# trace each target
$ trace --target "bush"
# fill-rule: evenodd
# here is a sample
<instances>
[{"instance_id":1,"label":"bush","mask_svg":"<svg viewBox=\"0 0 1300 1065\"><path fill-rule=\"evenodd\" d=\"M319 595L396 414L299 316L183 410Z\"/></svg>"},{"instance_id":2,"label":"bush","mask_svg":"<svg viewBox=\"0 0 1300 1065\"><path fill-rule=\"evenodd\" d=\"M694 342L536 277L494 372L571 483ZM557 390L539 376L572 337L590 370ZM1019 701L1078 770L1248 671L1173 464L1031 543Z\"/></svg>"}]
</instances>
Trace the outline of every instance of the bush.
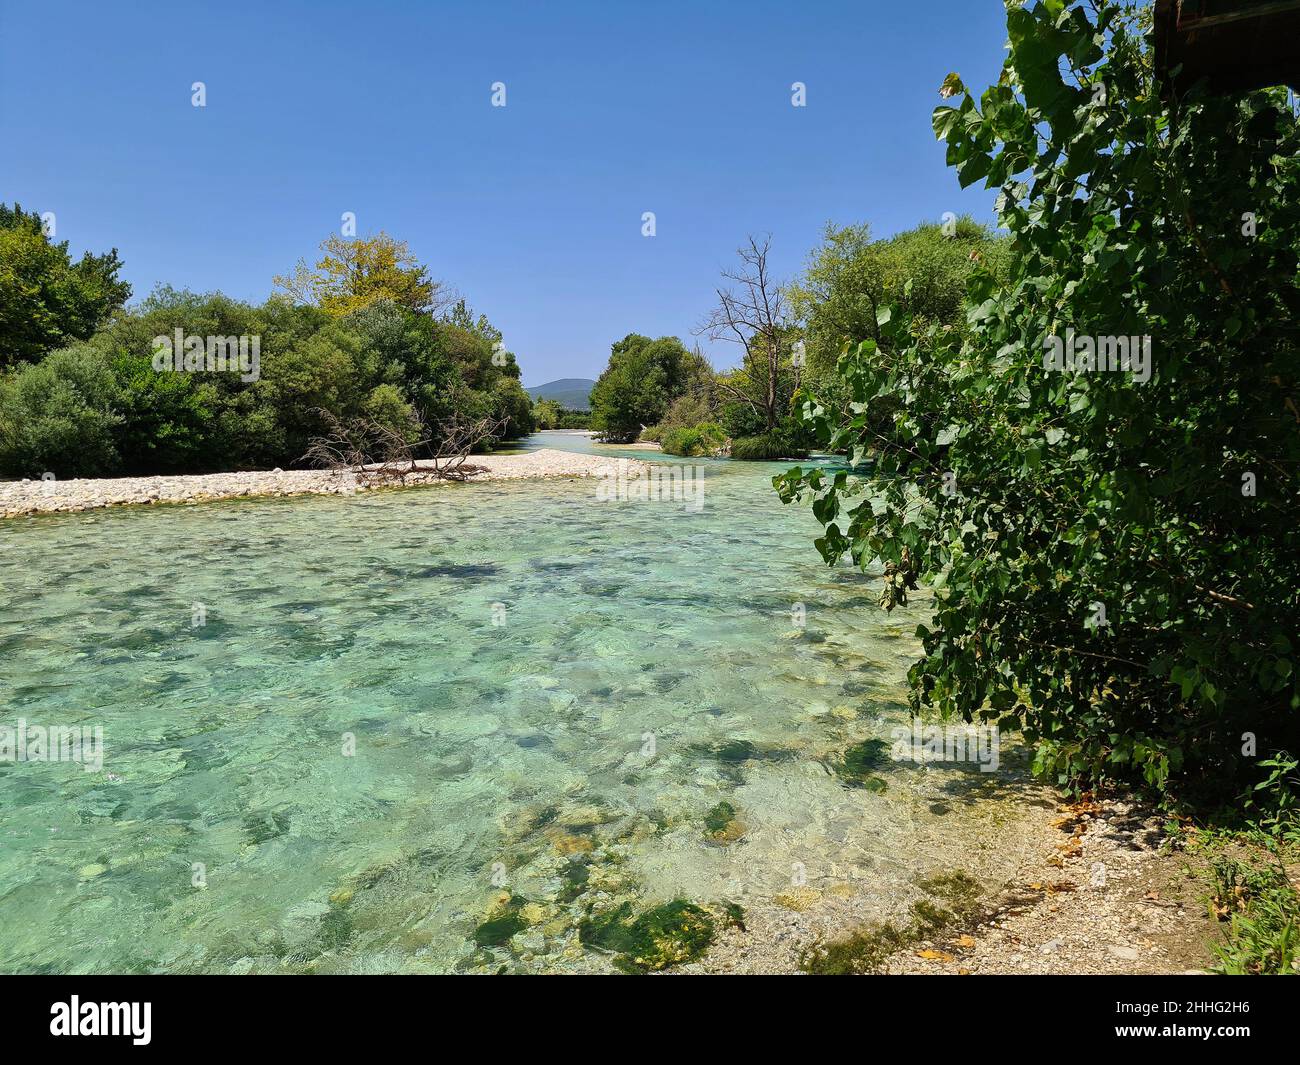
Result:
<instances>
[{"instance_id":1,"label":"bush","mask_svg":"<svg viewBox=\"0 0 1300 1065\"><path fill-rule=\"evenodd\" d=\"M0 471L13 476L38 477L49 471L61 479L114 473L120 464L113 434L121 419L114 409L118 398L117 382L102 353L83 345L54 352L39 363L23 366L0 382Z\"/></svg>"},{"instance_id":2,"label":"bush","mask_svg":"<svg viewBox=\"0 0 1300 1065\"><path fill-rule=\"evenodd\" d=\"M154 371L149 353L121 351L109 360L118 388L117 411L122 417L114 435L123 474L183 473L205 468L213 453L211 423L218 404L218 392L213 386L195 375Z\"/></svg>"},{"instance_id":3,"label":"bush","mask_svg":"<svg viewBox=\"0 0 1300 1065\"><path fill-rule=\"evenodd\" d=\"M733 440L730 454L733 459L748 461L775 461L783 459L804 459L808 453L807 448L785 431L779 429L772 432Z\"/></svg>"},{"instance_id":4,"label":"bush","mask_svg":"<svg viewBox=\"0 0 1300 1065\"><path fill-rule=\"evenodd\" d=\"M1284 89L1215 96L1196 93L1166 108L1144 34L1128 7L1100 0L1091 9L1051 2L1009 8L1010 54L999 84L973 95L952 75L953 105L938 108L933 121L964 186L981 179L999 190L1000 220L1013 236L1006 276L979 269L970 277L970 330L963 335L881 308L878 338L865 339L838 361L854 403L840 418L809 396L801 410L831 448L857 447L879 401L902 404L886 432L871 437L875 461L862 477L796 469L777 480L783 499L809 496L826 533L815 544L828 564L849 554L860 567L885 566L884 606L902 605L919 580L939 585L910 677L915 708L1022 729L1044 777L1072 786L1135 782L1205 803L1234 797L1265 774L1263 759L1300 741L1298 672L1300 601L1300 426L1296 414L1300 320L1300 124ZM1144 339L1128 366L1058 365L1055 353L1068 342L1082 357L1129 337Z\"/></svg>"},{"instance_id":5,"label":"bush","mask_svg":"<svg viewBox=\"0 0 1300 1065\"><path fill-rule=\"evenodd\" d=\"M749 404L737 401L722 404L719 420L728 437L733 439L756 436L763 433L765 429L765 422L761 414Z\"/></svg>"},{"instance_id":6,"label":"bush","mask_svg":"<svg viewBox=\"0 0 1300 1065\"><path fill-rule=\"evenodd\" d=\"M688 457L710 456L719 450L725 442L725 436L721 428L714 424L705 424L697 426L668 429L662 434L661 448L666 454Z\"/></svg>"},{"instance_id":7,"label":"bush","mask_svg":"<svg viewBox=\"0 0 1300 1065\"><path fill-rule=\"evenodd\" d=\"M1288 875L1286 866L1280 856L1268 855L1266 861L1244 860L1228 853L1212 857L1209 872L1213 890L1209 903L1212 914L1228 924L1224 943L1214 948L1217 959L1216 972L1231 975L1294 975L1300 936L1300 896Z\"/></svg>"},{"instance_id":8,"label":"bush","mask_svg":"<svg viewBox=\"0 0 1300 1065\"><path fill-rule=\"evenodd\" d=\"M804 380L815 382L822 390L835 376L836 362L846 342L879 337L876 309L888 305L922 325L948 326L960 332L968 329L964 305L967 280L979 268L1005 275L1009 240L968 216L952 220L949 226L927 223L884 240L872 240L868 224L839 227L827 224L822 244L811 253L805 276L789 292L793 312L805 322L806 364Z\"/></svg>"}]
</instances>

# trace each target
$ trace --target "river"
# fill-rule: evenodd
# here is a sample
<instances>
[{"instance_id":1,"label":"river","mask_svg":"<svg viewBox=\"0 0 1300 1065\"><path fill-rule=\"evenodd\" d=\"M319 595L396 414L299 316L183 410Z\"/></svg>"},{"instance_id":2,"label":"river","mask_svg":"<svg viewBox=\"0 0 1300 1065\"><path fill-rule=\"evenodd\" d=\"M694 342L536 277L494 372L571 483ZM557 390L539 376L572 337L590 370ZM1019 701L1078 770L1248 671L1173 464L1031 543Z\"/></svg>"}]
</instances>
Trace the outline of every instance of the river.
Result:
<instances>
[{"instance_id":1,"label":"river","mask_svg":"<svg viewBox=\"0 0 1300 1065\"><path fill-rule=\"evenodd\" d=\"M992 798L1006 774L888 762L863 785L837 771L847 750L907 722L906 676L925 599L887 615L876 606L877 582L847 567L825 568L810 543L818 528L807 510L780 505L769 479L784 466L703 460L703 506L666 501L599 501L593 480L465 484L337 497L262 499L39 516L0 523L0 726L103 728L103 764L0 760L0 970L28 972L286 972L607 971L611 960L578 938L579 919L627 900L640 907L672 898L763 907L791 891L855 898L885 914L906 899L918 874L973 858L999 818ZM504 892L528 906L526 930L499 944L476 942L475 933ZM540 434L521 445L602 450L580 435Z\"/></svg>"}]
</instances>

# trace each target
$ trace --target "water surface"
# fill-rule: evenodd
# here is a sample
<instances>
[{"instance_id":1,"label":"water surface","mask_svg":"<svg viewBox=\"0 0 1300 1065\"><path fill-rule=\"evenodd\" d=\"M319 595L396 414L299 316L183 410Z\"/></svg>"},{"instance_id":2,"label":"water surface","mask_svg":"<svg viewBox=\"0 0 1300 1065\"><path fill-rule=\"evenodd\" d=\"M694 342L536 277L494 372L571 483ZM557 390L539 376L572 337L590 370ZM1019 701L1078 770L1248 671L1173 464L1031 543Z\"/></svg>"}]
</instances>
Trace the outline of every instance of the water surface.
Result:
<instances>
[{"instance_id":1,"label":"water surface","mask_svg":"<svg viewBox=\"0 0 1300 1065\"><path fill-rule=\"evenodd\" d=\"M918 607L880 613L873 581L849 569L827 570L810 546L817 527L808 512L780 505L769 484L777 465L709 462L703 511L665 502L597 503L593 480L455 485L356 496L250 500L45 516L0 523L0 723L103 726L107 754L99 772L64 763L0 764L0 970L77 972L523 971L608 968L608 960L581 947L574 924L585 913L630 898L638 906L674 897L761 905L803 875L809 884L867 894L886 906L918 873L968 854L976 825L959 796L985 779L898 766L884 768L885 793L847 787L831 768L844 749L901 721ZM530 929L499 948L476 946L473 932L504 889L532 903ZM721 800L735 807L744 835L726 844L707 837L702 819ZM524 445L593 449L585 437L544 435Z\"/></svg>"}]
</instances>

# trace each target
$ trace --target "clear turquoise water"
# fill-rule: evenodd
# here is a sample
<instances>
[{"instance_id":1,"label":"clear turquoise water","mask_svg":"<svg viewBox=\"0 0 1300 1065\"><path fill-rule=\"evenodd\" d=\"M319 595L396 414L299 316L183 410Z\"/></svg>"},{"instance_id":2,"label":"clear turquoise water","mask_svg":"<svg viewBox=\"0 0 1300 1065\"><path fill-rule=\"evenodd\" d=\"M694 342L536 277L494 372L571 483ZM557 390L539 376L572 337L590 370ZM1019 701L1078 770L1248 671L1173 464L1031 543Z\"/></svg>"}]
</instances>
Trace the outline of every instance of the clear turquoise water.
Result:
<instances>
[{"instance_id":1,"label":"clear turquoise water","mask_svg":"<svg viewBox=\"0 0 1300 1065\"><path fill-rule=\"evenodd\" d=\"M597 503L592 480L443 486L339 498L288 498L46 516L0 523L0 724L103 725L107 753L100 773L57 762L0 765L0 970L64 972L601 970L609 963L579 945L573 924L591 905L685 897L757 904L788 887L797 862L812 885L844 884L887 900L923 866L940 864L969 845L943 823L945 787L926 773L893 767L885 795L845 787L827 767L841 750L899 720L917 607L884 616L869 581L848 569L826 570L811 548L812 516L779 504L769 484L776 467L711 462L703 512L672 503ZM503 948L478 949L472 934L503 888L535 903L536 925ZM704 838L703 814L722 799L734 804L747 834L727 847ZM544 445L590 449L583 437L546 438ZM790 609L806 603L807 629L792 627ZM191 628L192 604L206 606L207 625ZM493 603L505 604L504 625L493 625ZM574 887L575 859L589 877Z\"/></svg>"}]
</instances>

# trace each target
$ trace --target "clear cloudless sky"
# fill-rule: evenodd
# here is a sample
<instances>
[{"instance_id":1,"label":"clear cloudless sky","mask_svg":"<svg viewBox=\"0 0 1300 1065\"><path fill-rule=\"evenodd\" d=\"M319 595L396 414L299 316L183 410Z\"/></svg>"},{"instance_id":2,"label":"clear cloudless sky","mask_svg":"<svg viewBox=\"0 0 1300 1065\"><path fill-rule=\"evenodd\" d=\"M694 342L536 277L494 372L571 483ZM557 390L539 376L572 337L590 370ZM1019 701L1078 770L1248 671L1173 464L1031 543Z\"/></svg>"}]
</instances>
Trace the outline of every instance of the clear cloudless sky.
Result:
<instances>
[{"instance_id":1,"label":"clear cloudless sky","mask_svg":"<svg viewBox=\"0 0 1300 1065\"><path fill-rule=\"evenodd\" d=\"M454 2L84 2L0 0L0 199L57 215L57 233L75 252L118 248L137 298L161 282L258 301L352 211L361 234L382 230L408 241L420 260L502 330L529 386L562 377L598 377L613 341L632 331L686 339L711 305L719 273L749 233L771 233L776 276L796 275L826 223L868 222L881 237L952 211L992 221L992 193L960 189L929 126L942 78L955 69L974 88L996 81L1003 57L1004 9L1001 0L784 0L685 2L458 0ZM719 367L735 363L734 348L704 345ZM506 83L507 107L491 107L491 84ZM791 84L807 85L807 107L791 106ZM194 81L206 83L207 107L190 105ZM640 234L645 211L656 214L657 236Z\"/></svg>"}]
</instances>

